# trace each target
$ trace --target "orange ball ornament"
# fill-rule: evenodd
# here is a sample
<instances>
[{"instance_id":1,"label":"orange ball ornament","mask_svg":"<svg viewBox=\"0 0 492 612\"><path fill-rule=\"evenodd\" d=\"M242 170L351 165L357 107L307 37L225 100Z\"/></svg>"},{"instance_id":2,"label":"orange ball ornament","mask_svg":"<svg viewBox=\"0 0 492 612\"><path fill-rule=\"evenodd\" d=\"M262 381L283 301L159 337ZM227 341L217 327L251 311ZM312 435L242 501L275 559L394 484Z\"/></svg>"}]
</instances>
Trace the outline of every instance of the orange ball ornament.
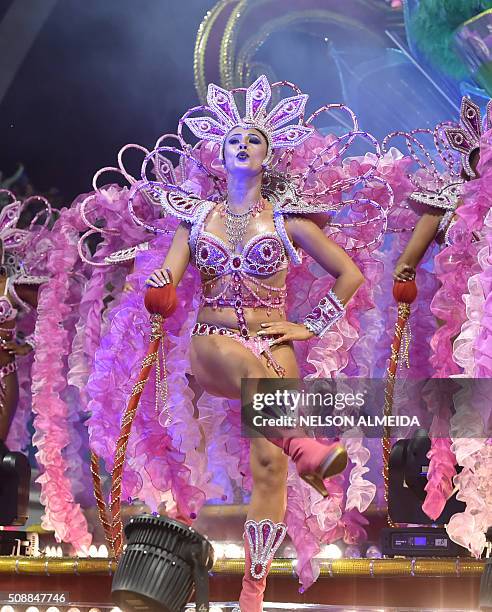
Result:
<instances>
[{"instance_id":1,"label":"orange ball ornament","mask_svg":"<svg viewBox=\"0 0 492 612\"><path fill-rule=\"evenodd\" d=\"M393 295L396 301L408 304L414 302L417 296L417 288L415 280L409 281L395 281L393 287Z\"/></svg>"},{"instance_id":2,"label":"orange ball ornament","mask_svg":"<svg viewBox=\"0 0 492 612\"><path fill-rule=\"evenodd\" d=\"M157 288L153 287L149 287L145 294L144 303L146 308L150 314L158 314L165 318L170 317L175 311L177 307L177 299L176 290L173 284L170 283L162 287Z\"/></svg>"}]
</instances>

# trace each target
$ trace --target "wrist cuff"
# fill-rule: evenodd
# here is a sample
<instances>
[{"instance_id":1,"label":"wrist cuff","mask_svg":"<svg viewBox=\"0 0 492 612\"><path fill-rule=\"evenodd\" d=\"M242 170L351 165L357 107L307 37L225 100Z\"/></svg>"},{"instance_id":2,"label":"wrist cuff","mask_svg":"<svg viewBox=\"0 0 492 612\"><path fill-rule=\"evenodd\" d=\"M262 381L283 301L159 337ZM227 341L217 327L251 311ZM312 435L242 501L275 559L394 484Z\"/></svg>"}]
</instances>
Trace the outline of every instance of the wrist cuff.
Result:
<instances>
[{"instance_id":1,"label":"wrist cuff","mask_svg":"<svg viewBox=\"0 0 492 612\"><path fill-rule=\"evenodd\" d=\"M322 337L330 328L330 327L344 315L345 309L344 305L331 289L328 294L321 299L317 307L305 317L303 322L306 328L317 336Z\"/></svg>"}]
</instances>

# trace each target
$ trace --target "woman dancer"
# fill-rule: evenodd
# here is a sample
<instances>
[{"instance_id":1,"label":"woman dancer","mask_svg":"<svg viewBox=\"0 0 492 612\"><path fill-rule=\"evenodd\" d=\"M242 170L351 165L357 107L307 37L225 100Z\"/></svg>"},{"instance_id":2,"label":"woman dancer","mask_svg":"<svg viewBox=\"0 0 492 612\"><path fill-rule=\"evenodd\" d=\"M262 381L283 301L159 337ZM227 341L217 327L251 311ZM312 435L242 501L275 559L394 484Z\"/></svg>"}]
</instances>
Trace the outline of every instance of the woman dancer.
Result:
<instances>
[{"instance_id":1,"label":"woman dancer","mask_svg":"<svg viewBox=\"0 0 492 612\"><path fill-rule=\"evenodd\" d=\"M192 332L191 351L192 370L198 384L211 395L233 399L241 398L241 379L298 378L299 372L292 343L325 334L334 322L343 315L345 305L363 282L363 276L353 261L308 218L310 208L297 201L298 210L287 204L281 213L277 204L262 196L264 174L275 148L298 145L311 134L311 129L278 128L300 115L305 103L305 97L291 98L265 118L266 97L254 96L266 92L266 79L259 79L248 92L246 117L241 119L227 92L211 87L208 99L211 107L219 110L222 123L207 127L205 119L188 119L187 124L199 138L221 141L222 161L227 175L227 195L224 202L180 200L194 206L194 212L179 225L162 267L149 276L149 286L160 287L172 282L177 287L190 261L201 273L202 295L197 322ZM239 604L243 612L261 611L269 565L286 532L283 522L286 507L287 455L294 461L299 475L326 495L323 479L337 474L344 469L347 462L346 450L339 444L327 446L313 439L294 438L272 441L265 438L252 438L250 459L253 481L253 489L245 528L246 570ZM302 324L287 321L285 313L286 295L285 284L290 256L299 257L296 248L301 248L336 279L334 286ZM171 193L165 196L172 207L175 199ZM284 217L288 212L301 214Z\"/></svg>"},{"instance_id":2,"label":"woman dancer","mask_svg":"<svg viewBox=\"0 0 492 612\"><path fill-rule=\"evenodd\" d=\"M461 184L477 178L477 168L480 158L480 140L482 133L480 108L467 97L463 97L461 105L460 122L460 127L444 127L445 123L437 126L435 136L439 139L439 130L444 128L444 132L447 142L447 146L459 152L462 158L462 162L459 174L453 168L447 177L441 177L440 189L436 191L429 190L415 192L410 196L413 201L423 205L424 210L406 247L396 264L394 272L394 280L405 281L414 279L418 265L432 242L435 238L441 244L446 244L450 228L456 219L455 211L462 202L460 195L462 191ZM486 120L486 130L492 126L492 108L489 101Z\"/></svg>"},{"instance_id":3,"label":"woman dancer","mask_svg":"<svg viewBox=\"0 0 492 612\"><path fill-rule=\"evenodd\" d=\"M467 288L472 277L479 270L481 238L478 232L471 230L483 223L483 198L477 197L483 188L479 170L482 147L489 143L481 138L483 129L489 130L492 126L492 107L489 101L483 127L479 107L465 96L462 100L459 125L444 122L435 127L434 136L438 156L433 158L420 146L429 163L421 166L420 174L414 174L419 188L410 197L424 211L407 245L395 266L394 279L400 281L408 281L415 278L417 266L435 238L441 248L434 258L434 274L439 284L431 296L430 310L439 323L430 341L432 377L445 378L461 373L462 356L471 344L466 341L455 341L469 309L465 308ZM449 417L445 411L435 412L430 434L432 441L426 498L422 508L431 519L437 520L454 489L453 478L456 473L457 456L451 438L442 437L443 428ZM435 163L440 157L446 170L438 174ZM407 143L416 144L416 139L409 133ZM466 374L473 376L471 368Z\"/></svg>"},{"instance_id":4,"label":"woman dancer","mask_svg":"<svg viewBox=\"0 0 492 612\"><path fill-rule=\"evenodd\" d=\"M35 348L34 333L27 335L17 334L18 320L31 312L37 305L38 286L48 279L43 276L34 276L26 271L26 262L36 262L39 271L40 260L35 257L29 256L28 252L35 249L32 239L35 233L39 240L39 231L48 223L51 212L50 204L43 198L33 197L21 202L10 192L3 190L0 194L7 202L0 212L0 255L1 259L0 276L0 441L5 443L12 424L19 400L18 363L16 358L28 355ZM19 229L17 225L26 208L35 202L42 205L45 210L37 214L28 229ZM25 435L20 437L16 434L10 444L17 450L22 447ZM46 215L45 224L36 228L35 224L41 214ZM21 428L27 430L24 422Z\"/></svg>"},{"instance_id":5,"label":"woman dancer","mask_svg":"<svg viewBox=\"0 0 492 612\"><path fill-rule=\"evenodd\" d=\"M111 466L124 403L145 345L143 305L144 281L155 288L171 282L177 287L182 306L165 325L169 344L167 405L161 399L162 384L146 386L127 445L127 467L123 482L123 498L143 498L160 511L187 521L193 520L206 499L224 499L230 481L254 489L245 530L246 570L240 602L243 611L261 610L268 567L285 534L287 524L298 553L298 573L304 587L315 581L318 567L312 561L321 543L349 535L352 542L363 534L361 514L371 501L375 487L362 479L368 454L359 442L348 438L345 445L289 436L286 440L252 439L250 468L245 460L248 445L241 439L236 400L240 398L240 378L295 378L315 369L316 376L331 376L342 370L351 376L364 365L350 350L358 337L357 301L366 309L372 304L368 288L380 272L370 253L385 229L385 205L391 206L391 190L384 179L375 176L380 153L376 141L358 129L356 117L343 105L326 105L305 121L303 115L307 97L289 84L297 93L266 112L272 94L267 78L261 77L246 90L246 117L240 116L233 94L211 84L207 106L187 112L180 122L177 135L161 136L154 151L146 151L141 182L131 178L119 158L121 173L133 184L129 198L130 211L137 224L165 235L152 240L147 251L137 254L134 273L127 278L128 291L108 315L109 328L96 354L87 389L91 414L88 424L92 451ZM354 127L340 138L319 135L311 124L324 110L347 112ZM341 156L359 136L376 147L376 154L363 163L339 163ZM354 251L363 270L367 266L373 273L344 316L345 305L363 282L363 275L337 242ZM355 471L346 490L341 475L328 482L323 480L343 471L349 453ZM148 203L160 205L162 220L141 219ZM181 137L186 124L201 141L192 147ZM332 289L319 301L328 272L337 278ZM204 393L195 399L187 375L192 374ZM286 306L299 317L297 324L286 320ZM211 117L189 117L196 110L207 110ZM148 181L144 172L150 166L158 181ZM295 347L302 358L296 363L293 340L303 341ZM287 474L288 454L297 468ZM164 144L166 139L177 139L181 148ZM299 248L313 257L303 263ZM178 166L167 159L178 154ZM298 476L314 486L304 487ZM370 199L373 191L381 204ZM322 232L318 225L329 220ZM167 238L172 227L172 245Z\"/></svg>"}]
</instances>

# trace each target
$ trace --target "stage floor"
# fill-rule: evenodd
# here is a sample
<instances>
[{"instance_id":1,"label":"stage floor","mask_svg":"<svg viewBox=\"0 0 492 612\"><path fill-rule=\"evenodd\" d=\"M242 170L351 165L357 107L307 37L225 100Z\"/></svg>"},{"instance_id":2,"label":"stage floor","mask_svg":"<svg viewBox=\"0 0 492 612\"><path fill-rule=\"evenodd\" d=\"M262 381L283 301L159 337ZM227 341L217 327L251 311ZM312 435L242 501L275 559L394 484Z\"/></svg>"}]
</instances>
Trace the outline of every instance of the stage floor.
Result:
<instances>
[{"instance_id":1,"label":"stage floor","mask_svg":"<svg viewBox=\"0 0 492 612\"><path fill-rule=\"evenodd\" d=\"M478 607L480 578L483 570L483 560L457 559L345 559L320 561L320 578L304 593L299 593L299 583L295 576L292 559L274 559L267 586L266 601L283 602L264 605L264 611L282 610L350 612L444 611L471 612ZM66 600L81 612L94 608L107 611L114 607L111 603L111 582L118 565L114 559L0 557L0 593L26 594L37 593L67 593ZM234 602L240 591L244 567L244 559L222 559L216 561L210 577L210 600L214 602ZM213 612L232 612L235 603L216 603ZM15 610L0 610L0 612L25 612L26 606L15 605ZM31 601L17 597L16 602Z\"/></svg>"},{"instance_id":2,"label":"stage floor","mask_svg":"<svg viewBox=\"0 0 492 612\"><path fill-rule=\"evenodd\" d=\"M355 607L322 605L310 604L306 605L302 604L291 604L285 603L277 604L265 602L263 606L263 612L291 611L308 612L474 612L473 610L467 609L451 609L449 608L436 610L436 608L423 608L393 607L389 608L371 607ZM237 604L231 603L222 603L218 602L210 606L210 612L232 612ZM185 610L195 611L195 605L190 605Z\"/></svg>"}]
</instances>

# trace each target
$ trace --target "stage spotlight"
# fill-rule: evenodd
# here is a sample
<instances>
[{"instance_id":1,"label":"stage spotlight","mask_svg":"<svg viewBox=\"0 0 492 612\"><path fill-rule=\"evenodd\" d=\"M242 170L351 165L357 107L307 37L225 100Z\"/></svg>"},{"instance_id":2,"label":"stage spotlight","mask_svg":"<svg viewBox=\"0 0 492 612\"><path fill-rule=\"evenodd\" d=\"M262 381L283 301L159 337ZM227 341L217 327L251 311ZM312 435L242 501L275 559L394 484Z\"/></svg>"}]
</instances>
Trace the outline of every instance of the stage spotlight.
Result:
<instances>
[{"instance_id":1,"label":"stage spotlight","mask_svg":"<svg viewBox=\"0 0 492 612\"><path fill-rule=\"evenodd\" d=\"M27 457L21 453L17 452L10 452L6 445L0 439L0 525L4 526L13 525L24 525L28 518L27 513L29 501L29 495L31 471Z\"/></svg>"},{"instance_id":2,"label":"stage spotlight","mask_svg":"<svg viewBox=\"0 0 492 612\"><path fill-rule=\"evenodd\" d=\"M112 585L112 599L127 612L181 612L195 590L196 609L205 612L209 612L208 571L213 567L213 549L209 541L190 527L169 518L150 515L143 515L131 519L125 530L127 546L119 561Z\"/></svg>"}]
</instances>

